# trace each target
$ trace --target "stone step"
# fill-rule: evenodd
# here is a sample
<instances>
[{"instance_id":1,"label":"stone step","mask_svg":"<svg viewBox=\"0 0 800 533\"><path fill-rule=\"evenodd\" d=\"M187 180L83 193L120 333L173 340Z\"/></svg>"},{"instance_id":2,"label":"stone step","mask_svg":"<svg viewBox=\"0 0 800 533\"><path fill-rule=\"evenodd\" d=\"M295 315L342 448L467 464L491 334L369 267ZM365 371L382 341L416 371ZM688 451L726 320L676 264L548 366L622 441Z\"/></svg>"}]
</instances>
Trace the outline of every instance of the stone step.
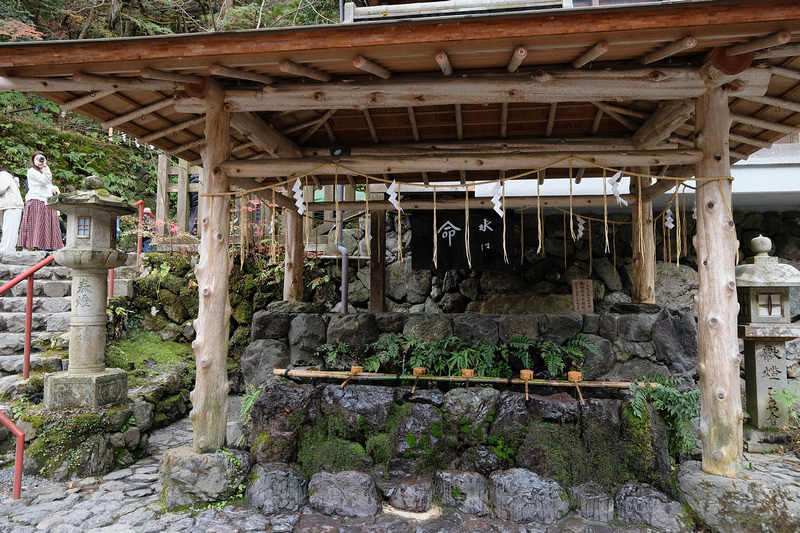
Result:
<instances>
[{"instance_id":1,"label":"stone step","mask_svg":"<svg viewBox=\"0 0 800 533\"><path fill-rule=\"evenodd\" d=\"M20 252L15 252L0 254L0 264L7 265L18 265L25 266L26 268L37 264L51 254L50 252L38 251L18 251Z\"/></svg>"},{"instance_id":2,"label":"stone step","mask_svg":"<svg viewBox=\"0 0 800 533\"><path fill-rule=\"evenodd\" d=\"M58 313L71 311L71 296L55 297L49 297L41 296L33 298L33 313ZM27 297L23 296L18 297L10 296L0 297L0 313L26 313Z\"/></svg>"},{"instance_id":3,"label":"stone step","mask_svg":"<svg viewBox=\"0 0 800 533\"><path fill-rule=\"evenodd\" d=\"M71 280L52 281L50 280L38 280L34 279L34 283L33 296L60 297L69 296L71 293ZM27 296L27 282L22 281L1 295L0 298L11 296L16 297Z\"/></svg>"},{"instance_id":4,"label":"stone step","mask_svg":"<svg viewBox=\"0 0 800 533\"><path fill-rule=\"evenodd\" d=\"M68 369L68 359L62 359L59 357L42 357L36 354L32 354L30 360L30 370L34 372L40 371L45 372L57 372ZM0 372L12 374L20 374L23 372L24 360L24 355L6 355L0 357Z\"/></svg>"},{"instance_id":5,"label":"stone step","mask_svg":"<svg viewBox=\"0 0 800 533\"><path fill-rule=\"evenodd\" d=\"M52 348L63 349L67 349L69 345L69 332L56 332L45 331L41 332L32 332L32 337L31 348L32 352L44 351ZM25 333L4 333L0 335L0 355L18 355L24 353Z\"/></svg>"},{"instance_id":6,"label":"stone step","mask_svg":"<svg viewBox=\"0 0 800 533\"><path fill-rule=\"evenodd\" d=\"M61 332L69 330L69 322L70 312L61 312L59 313L36 313L32 314L32 331L38 331ZM26 317L25 313L0 313L0 332L19 333L24 333Z\"/></svg>"},{"instance_id":7,"label":"stone step","mask_svg":"<svg viewBox=\"0 0 800 533\"><path fill-rule=\"evenodd\" d=\"M34 272L34 280L71 280L71 273L69 268L64 266L45 266ZM31 266L11 265L6 265L0 264L0 280L7 281L25 272ZM24 283L25 281L19 282Z\"/></svg>"}]
</instances>

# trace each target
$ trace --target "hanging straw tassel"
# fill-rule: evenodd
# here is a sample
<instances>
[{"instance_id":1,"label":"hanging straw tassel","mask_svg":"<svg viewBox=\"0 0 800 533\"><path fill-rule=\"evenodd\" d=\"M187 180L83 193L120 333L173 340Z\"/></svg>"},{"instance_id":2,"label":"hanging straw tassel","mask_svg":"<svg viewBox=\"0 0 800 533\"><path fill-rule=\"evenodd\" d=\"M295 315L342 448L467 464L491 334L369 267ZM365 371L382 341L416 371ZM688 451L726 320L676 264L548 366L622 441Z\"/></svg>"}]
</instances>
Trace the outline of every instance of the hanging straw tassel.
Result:
<instances>
[{"instance_id":1,"label":"hanging straw tassel","mask_svg":"<svg viewBox=\"0 0 800 533\"><path fill-rule=\"evenodd\" d=\"M606 171L607 170L603 169L603 192L604 214L604 226L605 246L604 251L606 254L609 253L609 238L608 215L607 194Z\"/></svg>"},{"instance_id":2,"label":"hanging straw tassel","mask_svg":"<svg viewBox=\"0 0 800 533\"><path fill-rule=\"evenodd\" d=\"M437 209L436 186L433 189L433 199L434 203L433 212L433 257L434 267L438 269L438 237L437 214Z\"/></svg>"},{"instance_id":3,"label":"hanging straw tassel","mask_svg":"<svg viewBox=\"0 0 800 533\"><path fill-rule=\"evenodd\" d=\"M472 266L471 258L470 241L470 234L469 230L470 226L469 197L469 191L465 187L465 244L468 266L471 270Z\"/></svg>"}]
</instances>

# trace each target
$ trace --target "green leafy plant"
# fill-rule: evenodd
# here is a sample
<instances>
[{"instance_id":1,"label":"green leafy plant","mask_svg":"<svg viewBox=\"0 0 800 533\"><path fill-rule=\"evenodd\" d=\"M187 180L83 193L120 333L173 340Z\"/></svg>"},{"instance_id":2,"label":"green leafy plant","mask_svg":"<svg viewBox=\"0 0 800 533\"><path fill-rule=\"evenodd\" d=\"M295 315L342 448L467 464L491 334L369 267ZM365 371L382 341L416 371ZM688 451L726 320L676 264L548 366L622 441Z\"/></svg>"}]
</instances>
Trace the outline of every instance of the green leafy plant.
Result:
<instances>
[{"instance_id":1,"label":"green leafy plant","mask_svg":"<svg viewBox=\"0 0 800 533\"><path fill-rule=\"evenodd\" d=\"M545 364L547 370L550 375L555 378L562 377L566 369L580 371L585 363L586 352L597 355L599 352L595 345L590 341L581 333L572 333L561 346L550 340L540 342L536 347Z\"/></svg>"},{"instance_id":2,"label":"green leafy plant","mask_svg":"<svg viewBox=\"0 0 800 533\"><path fill-rule=\"evenodd\" d=\"M533 341L526 336L512 336L507 343L509 354L518 357L523 363L524 368L531 368L530 363L530 349L534 347Z\"/></svg>"},{"instance_id":3,"label":"green leafy plant","mask_svg":"<svg viewBox=\"0 0 800 533\"><path fill-rule=\"evenodd\" d=\"M692 427L692 419L698 416L700 412L699 397L699 390L693 389L684 391L678 390L682 379L671 377L667 378L655 373L651 373L630 384L631 398L631 406L635 415L642 419L649 403L663 417L667 425L670 457L677 462L681 455L687 453L693 449L696 443ZM644 382L645 386L640 386L637 382Z\"/></svg>"},{"instance_id":4,"label":"green leafy plant","mask_svg":"<svg viewBox=\"0 0 800 533\"><path fill-rule=\"evenodd\" d=\"M787 388L774 391L770 395L772 400L786 408L789 419L789 425L782 428L789 433L792 439L792 448L796 454L800 449L800 389L797 387L787 387Z\"/></svg>"},{"instance_id":5,"label":"green leafy plant","mask_svg":"<svg viewBox=\"0 0 800 533\"><path fill-rule=\"evenodd\" d=\"M260 395L261 389L252 385L248 385L245 394L242 396L239 417L239 421L243 424L248 424L251 420L251 410L253 405Z\"/></svg>"},{"instance_id":6,"label":"green leafy plant","mask_svg":"<svg viewBox=\"0 0 800 533\"><path fill-rule=\"evenodd\" d=\"M319 346L315 352L316 356L323 358L328 365L332 364L337 358L351 353L352 349L348 344L340 340L337 344L326 344Z\"/></svg>"}]
</instances>

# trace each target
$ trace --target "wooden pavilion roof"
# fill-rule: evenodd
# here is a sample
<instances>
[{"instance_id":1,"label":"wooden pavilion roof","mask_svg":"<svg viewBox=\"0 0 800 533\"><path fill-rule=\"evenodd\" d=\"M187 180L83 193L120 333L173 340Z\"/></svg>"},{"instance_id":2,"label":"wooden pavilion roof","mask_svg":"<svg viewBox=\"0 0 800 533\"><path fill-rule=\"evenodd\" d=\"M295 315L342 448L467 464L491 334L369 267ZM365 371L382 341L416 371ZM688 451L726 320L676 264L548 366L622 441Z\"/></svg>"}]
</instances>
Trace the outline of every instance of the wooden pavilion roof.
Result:
<instances>
[{"instance_id":1,"label":"wooden pavilion roof","mask_svg":"<svg viewBox=\"0 0 800 533\"><path fill-rule=\"evenodd\" d=\"M547 10L510 14L120 39L0 44L0 90L32 91L58 104L198 165L204 138L205 105L224 105L231 113L232 156L225 169L238 185L275 182L318 169L312 177L316 185L332 184L335 172L361 183L364 175L384 176L405 183L469 182L513 175L552 165L545 178L573 176L579 178L603 175L594 165L650 167L655 175L691 177L698 153L694 146L694 99L711 86L727 85L733 122L730 129L730 155L733 163L800 129L800 3L795 0L718 0L693 2ZM342 168L328 166L332 144L349 146L350 156L338 158ZM670 187L655 185L646 196L656 196Z\"/></svg>"}]
</instances>

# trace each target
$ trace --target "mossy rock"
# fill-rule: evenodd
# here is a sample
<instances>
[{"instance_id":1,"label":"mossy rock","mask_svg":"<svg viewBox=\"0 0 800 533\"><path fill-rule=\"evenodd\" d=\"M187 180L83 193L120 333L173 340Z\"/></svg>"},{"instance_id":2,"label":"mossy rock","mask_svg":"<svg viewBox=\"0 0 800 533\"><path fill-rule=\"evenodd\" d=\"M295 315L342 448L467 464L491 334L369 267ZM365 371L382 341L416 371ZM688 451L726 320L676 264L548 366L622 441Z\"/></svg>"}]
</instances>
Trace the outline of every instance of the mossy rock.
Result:
<instances>
[{"instance_id":1,"label":"mossy rock","mask_svg":"<svg viewBox=\"0 0 800 533\"><path fill-rule=\"evenodd\" d=\"M27 473L49 477L55 474L57 470L63 470L63 465L67 464L67 472L59 472L59 476L70 473L77 472L81 462L86 460L84 456L91 453L99 445L97 439L102 438L106 424L103 413L82 413L71 415L60 413L42 416L36 415L29 421L37 428L37 436L26 450L26 464L25 469Z\"/></svg>"},{"instance_id":2,"label":"mossy rock","mask_svg":"<svg viewBox=\"0 0 800 533\"><path fill-rule=\"evenodd\" d=\"M179 291L177 293L167 289L161 289L158 293L161 308L170 320L174 323L181 324L189 318L189 314L184 305L182 299L179 295Z\"/></svg>"}]
</instances>

